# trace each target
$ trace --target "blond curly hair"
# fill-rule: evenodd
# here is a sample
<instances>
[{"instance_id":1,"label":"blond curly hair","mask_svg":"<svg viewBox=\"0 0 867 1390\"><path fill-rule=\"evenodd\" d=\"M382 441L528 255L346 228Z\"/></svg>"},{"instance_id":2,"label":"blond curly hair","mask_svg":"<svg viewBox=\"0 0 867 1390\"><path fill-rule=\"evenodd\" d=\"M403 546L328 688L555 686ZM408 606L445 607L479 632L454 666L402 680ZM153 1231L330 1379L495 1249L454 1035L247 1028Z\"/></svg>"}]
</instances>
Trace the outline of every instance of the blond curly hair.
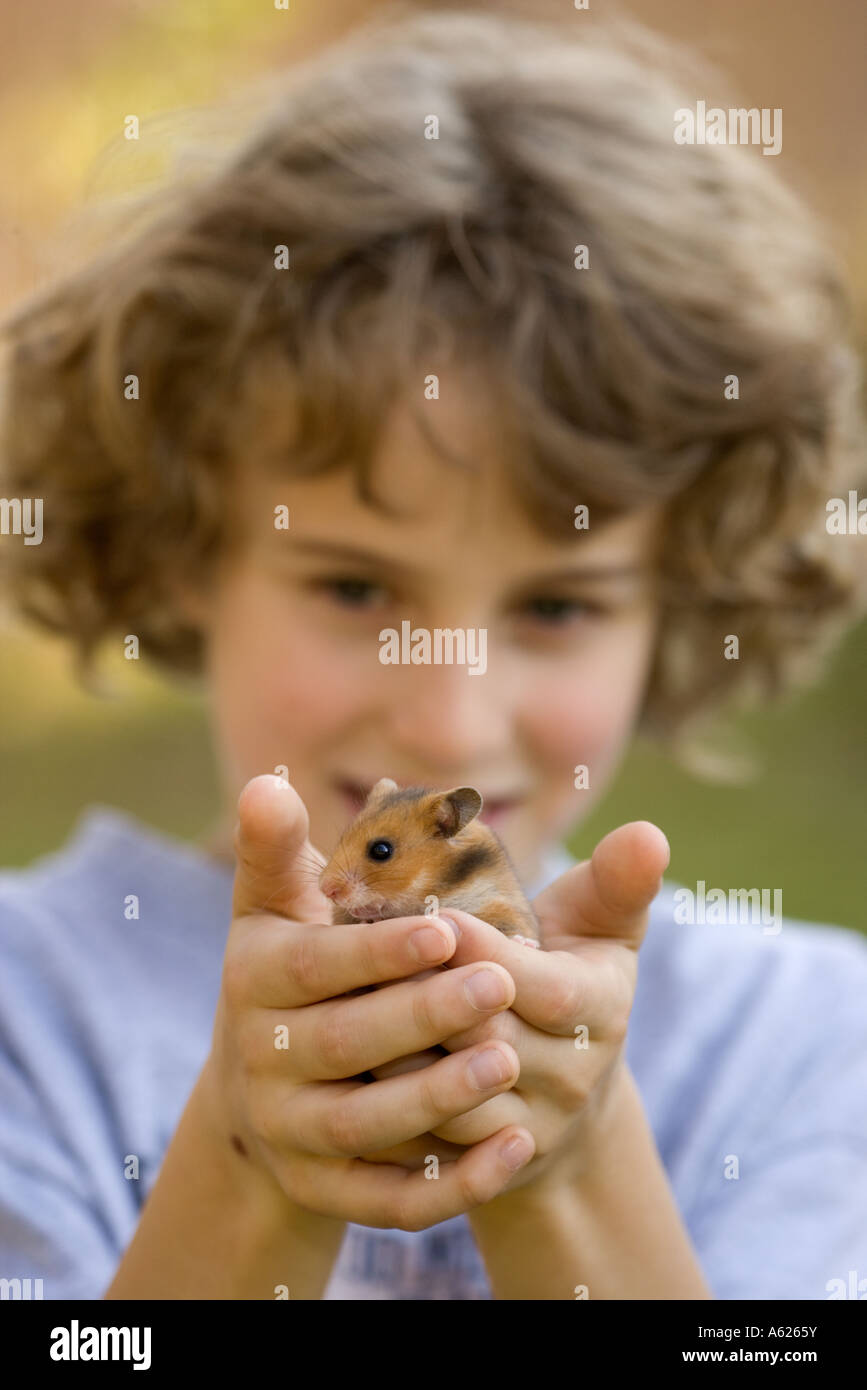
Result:
<instances>
[{"instance_id":1,"label":"blond curly hair","mask_svg":"<svg viewBox=\"0 0 867 1390\"><path fill-rule=\"evenodd\" d=\"M4 384L0 491L44 499L43 544L1 547L10 592L23 613L73 640L85 674L104 635L134 631L155 661L176 672L200 671L204 639L174 602L179 583L204 583L232 535L226 500L257 382L274 381L273 409L292 422L291 445L277 462L288 474L351 467L365 497L373 446L398 389L417 401L433 348L483 365L516 441L507 464L533 521L551 536L573 535L573 505L587 503L595 526L652 500L665 502L660 581L663 618L640 728L673 746L684 725L744 693L776 694L815 669L817 655L862 606L864 586L851 548L825 530L825 500L862 482L860 376L845 280L820 228L757 152L731 146L676 144L672 132L682 54L628 22L588 30L475 12L408 13L399 8L305 64L262 80L263 109L242 143L200 177L167 178L127 222L126 235L16 308L2 326L9 349ZM726 634L740 635L740 660L721 659ZM141 398L126 401L122 383L135 373ZM287 247L289 271L275 269L276 247ZM589 268L576 269L575 247L588 247ZM740 397L727 400L724 383L737 376ZM424 138L434 116L439 138Z\"/></svg>"}]
</instances>

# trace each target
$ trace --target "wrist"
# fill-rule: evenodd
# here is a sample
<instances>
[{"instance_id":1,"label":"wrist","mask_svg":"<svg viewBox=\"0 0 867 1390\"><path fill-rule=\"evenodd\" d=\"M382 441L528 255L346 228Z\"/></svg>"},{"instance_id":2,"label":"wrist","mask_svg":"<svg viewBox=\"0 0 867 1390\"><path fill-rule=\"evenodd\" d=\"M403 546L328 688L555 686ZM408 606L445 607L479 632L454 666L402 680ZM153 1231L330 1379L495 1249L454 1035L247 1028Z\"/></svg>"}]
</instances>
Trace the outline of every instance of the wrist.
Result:
<instances>
[{"instance_id":1,"label":"wrist","mask_svg":"<svg viewBox=\"0 0 867 1390\"><path fill-rule=\"evenodd\" d=\"M712 1298L674 1197L633 1077L624 1064L599 1108L586 1145L576 1139L580 1160L551 1170L539 1182L527 1184L468 1214L496 1298L572 1299L577 1296L599 1299L705 1299Z\"/></svg>"}]
</instances>

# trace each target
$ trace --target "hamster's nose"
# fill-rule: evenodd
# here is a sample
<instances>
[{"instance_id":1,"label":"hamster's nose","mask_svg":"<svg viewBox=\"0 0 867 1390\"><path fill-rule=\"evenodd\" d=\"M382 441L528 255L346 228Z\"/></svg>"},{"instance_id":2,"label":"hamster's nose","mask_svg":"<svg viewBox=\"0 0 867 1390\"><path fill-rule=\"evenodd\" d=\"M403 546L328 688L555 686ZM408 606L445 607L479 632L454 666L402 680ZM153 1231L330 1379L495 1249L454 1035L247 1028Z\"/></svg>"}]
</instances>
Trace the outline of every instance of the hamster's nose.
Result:
<instances>
[{"instance_id":1,"label":"hamster's nose","mask_svg":"<svg viewBox=\"0 0 867 1390\"><path fill-rule=\"evenodd\" d=\"M341 895L341 887L337 884L332 884L327 886L321 884L321 890L325 896L331 900L335 900Z\"/></svg>"}]
</instances>

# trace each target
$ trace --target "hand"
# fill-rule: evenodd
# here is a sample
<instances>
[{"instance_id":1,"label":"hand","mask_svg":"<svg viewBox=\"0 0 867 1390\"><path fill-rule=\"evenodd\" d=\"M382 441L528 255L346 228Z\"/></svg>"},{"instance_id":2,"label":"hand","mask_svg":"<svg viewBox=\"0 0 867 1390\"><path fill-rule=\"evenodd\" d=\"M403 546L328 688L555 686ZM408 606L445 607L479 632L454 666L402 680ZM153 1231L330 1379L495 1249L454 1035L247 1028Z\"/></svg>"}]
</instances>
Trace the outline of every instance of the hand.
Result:
<instances>
[{"instance_id":1,"label":"hand","mask_svg":"<svg viewBox=\"0 0 867 1390\"><path fill-rule=\"evenodd\" d=\"M509 973L496 963L485 970L472 961L420 981L404 978L448 959L455 951L455 933L437 918L409 917L365 925L330 925L330 906L315 883L325 859L309 845L309 819L298 793L280 778L264 774L248 783L239 800L233 914L203 1092L218 1133L251 1163L253 1172L273 1191L275 1184L295 1205L319 1214L373 1226L419 1230L492 1200L515 1173L502 1154L514 1132L488 1136L441 1166L437 1182L397 1165L365 1162L360 1155L404 1144L456 1118L511 1085L518 1073L517 1060L508 1044L493 1047L508 1063L502 1080L479 1088L469 1071L478 1054L491 1050L479 1044L443 1057L427 1069L367 1084L360 1076L376 1066L435 1045L508 1007L516 993ZM473 1004L464 987L491 975L500 997ZM360 992L387 980L399 982L379 992ZM282 1030L289 1048L276 1046ZM422 931L422 954L414 951Z\"/></svg>"},{"instance_id":2,"label":"hand","mask_svg":"<svg viewBox=\"0 0 867 1390\"><path fill-rule=\"evenodd\" d=\"M449 1146L443 1151L453 1156L461 1145L477 1143L511 1124L528 1130L535 1139L536 1155L511 1182L509 1191L535 1183L546 1188L574 1179L592 1159L594 1142L619 1095L624 1046L637 977L637 953L647 926L649 905L658 892L671 855L665 835L650 822L634 822L620 827L601 839L590 860L572 867L533 902L542 934L542 951L529 950L471 914L445 909L462 931L448 970L479 960L495 961L509 971L517 988L511 1008L443 1040L447 1052L494 1040L510 1045L520 1060L520 1075L515 1086L456 1118L433 1127L430 1135L386 1156L409 1167L417 1166L433 1137ZM586 1047L580 1029L587 1029Z\"/></svg>"}]
</instances>

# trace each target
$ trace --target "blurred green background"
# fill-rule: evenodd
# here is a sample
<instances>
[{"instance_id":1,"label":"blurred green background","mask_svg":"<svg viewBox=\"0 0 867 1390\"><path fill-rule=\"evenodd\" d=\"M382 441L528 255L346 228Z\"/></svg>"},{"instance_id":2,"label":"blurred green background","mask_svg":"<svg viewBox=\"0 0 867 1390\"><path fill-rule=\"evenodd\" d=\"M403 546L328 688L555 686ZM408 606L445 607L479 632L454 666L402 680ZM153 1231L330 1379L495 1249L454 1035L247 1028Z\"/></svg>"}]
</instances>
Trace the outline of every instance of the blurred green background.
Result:
<instances>
[{"instance_id":1,"label":"blurred green background","mask_svg":"<svg viewBox=\"0 0 867 1390\"><path fill-rule=\"evenodd\" d=\"M237 0L140 4L139 0L84 0L74 8L56 2L31 9L0 0L4 34L0 65L0 309L45 276L46 250L63 218L116 173L118 131L130 111L145 119L207 101L256 74L303 55L379 6L361 1L322 0L282 11ZM860 625L839 648L821 686L736 724L761 764L760 776L746 786L713 786L686 775L649 747L637 746L572 848L583 857L605 831L627 819L650 818L664 829L672 845L671 878L714 886L781 887L786 917L846 924L867 932L867 624ZM217 785L203 700L192 688L171 685L140 663L115 662L109 673L120 693L100 700L77 688L63 644L25 631L6 619L0 632L0 864L22 865L62 844L83 807L108 803L178 837L196 839L216 820ZM784 108L786 127L781 172L819 208L851 274L863 323L867 288L867 95L859 73L867 7L831 0L823 6L823 45L815 44L815 7L806 0L734 0L716 15L686 0L637 0L625 6L643 20L700 47L732 73L747 104Z\"/></svg>"}]
</instances>

